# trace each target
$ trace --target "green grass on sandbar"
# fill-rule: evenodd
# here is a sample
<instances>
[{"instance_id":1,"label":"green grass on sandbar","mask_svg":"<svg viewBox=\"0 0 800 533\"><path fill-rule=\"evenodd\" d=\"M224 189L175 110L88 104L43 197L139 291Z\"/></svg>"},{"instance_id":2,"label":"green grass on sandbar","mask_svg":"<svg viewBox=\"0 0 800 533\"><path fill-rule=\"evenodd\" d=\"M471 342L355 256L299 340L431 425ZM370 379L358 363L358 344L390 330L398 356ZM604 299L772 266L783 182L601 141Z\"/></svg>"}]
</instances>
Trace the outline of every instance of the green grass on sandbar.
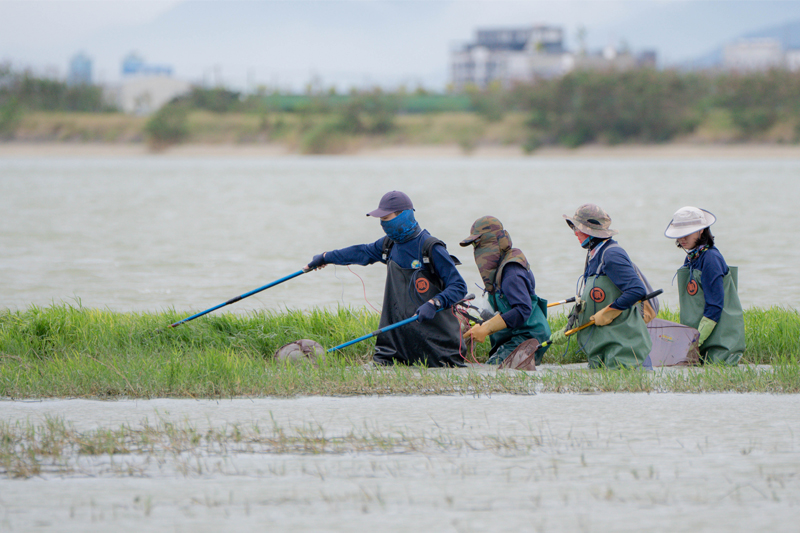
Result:
<instances>
[{"instance_id":1,"label":"green grass on sandbar","mask_svg":"<svg viewBox=\"0 0 800 533\"><path fill-rule=\"evenodd\" d=\"M203 317L174 328L165 327L187 315L170 311L158 313L119 313L62 304L44 308L32 307L23 311L0 311L0 397L22 398L43 397L207 397L394 394L480 394L503 393L531 394L540 391L727 391L800 392L800 316L796 310L783 308L751 309L744 312L748 347L742 363L775 365L771 370L708 368L692 372L662 373L588 371L531 375L520 373L452 373L399 366L390 370L366 371L360 366L371 359L374 338L329 355L319 368L309 366L287 367L272 361L272 355L282 345L298 339L312 339L329 348L376 330L379 316L362 309L262 312L244 315L222 313ZM568 346L554 346L546 355L544 363L561 364L586 361L573 340ZM552 329L564 327L564 314L550 317ZM477 349L476 359L485 362L488 342ZM677 314L666 309L659 316L676 321Z\"/></svg>"}]
</instances>

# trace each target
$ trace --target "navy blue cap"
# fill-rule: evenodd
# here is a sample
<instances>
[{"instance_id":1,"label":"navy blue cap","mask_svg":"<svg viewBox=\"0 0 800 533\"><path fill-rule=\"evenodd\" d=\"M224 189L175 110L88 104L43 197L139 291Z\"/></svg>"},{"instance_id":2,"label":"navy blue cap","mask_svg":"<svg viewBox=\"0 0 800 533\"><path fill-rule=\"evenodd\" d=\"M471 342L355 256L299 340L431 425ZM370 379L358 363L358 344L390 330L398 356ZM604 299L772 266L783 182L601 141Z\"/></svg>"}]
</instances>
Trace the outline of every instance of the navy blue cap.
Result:
<instances>
[{"instance_id":1,"label":"navy blue cap","mask_svg":"<svg viewBox=\"0 0 800 533\"><path fill-rule=\"evenodd\" d=\"M390 214L396 212L404 211L410 209L414 209L411 199L404 193L399 191L392 191L385 194L381 199L378 208L366 214L366 216L371 216L379 218Z\"/></svg>"}]
</instances>

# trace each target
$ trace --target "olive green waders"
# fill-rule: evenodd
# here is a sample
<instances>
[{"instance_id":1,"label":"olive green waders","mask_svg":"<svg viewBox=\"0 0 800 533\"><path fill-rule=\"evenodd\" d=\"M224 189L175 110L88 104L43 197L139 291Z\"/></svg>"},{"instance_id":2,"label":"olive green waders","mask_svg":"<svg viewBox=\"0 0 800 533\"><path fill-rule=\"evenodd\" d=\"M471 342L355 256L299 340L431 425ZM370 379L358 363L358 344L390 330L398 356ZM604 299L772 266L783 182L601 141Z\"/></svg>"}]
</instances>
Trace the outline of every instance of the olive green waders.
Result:
<instances>
[{"instance_id":1,"label":"olive green waders","mask_svg":"<svg viewBox=\"0 0 800 533\"><path fill-rule=\"evenodd\" d=\"M590 326L577 333L579 345L587 356L590 368L604 368L614 369L622 367L631 368L640 367L651 350L652 343L648 330L637 305L633 305L629 309L625 310L607 326ZM582 325L589 321L590 317L616 300L622 293L606 275L594 275L587 279L582 297L585 302L576 325Z\"/></svg>"},{"instance_id":2,"label":"olive green waders","mask_svg":"<svg viewBox=\"0 0 800 533\"><path fill-rule=\"evenodd\" d=\"M547 301L536 296L531 296L532 312L524 324L514 329L507 328L495 333L490 336L491 346L489 364L500 364L523 342L530 339L535 339L542 343L550 338L551 332L547 319ZM489 294L488 298L492 309L503 314L511 310L511 306L504 295ZM544 353L548 348L548 346L538 348L535 355L535 364L540 366Z\"/></svg>"},{"instance_id":3,"label":"olive green waders","mask_svg":"<svg viewBox=\"0 0 800 533\"><path fill-rule=\"evenodd\" d=\"M724 303L721 316L713 331L700 348L701 362L736 366L741 358L745 349L745 336L743 312L738 295L738 267L729 266L729 272L723 277ZM688 266L683 266L677 272L679 289L680 323L689 327L697 328L703 316L705 305L705 300L702 284L702 272L697 269L690 270Z\"/></svg>"}]
</instances>

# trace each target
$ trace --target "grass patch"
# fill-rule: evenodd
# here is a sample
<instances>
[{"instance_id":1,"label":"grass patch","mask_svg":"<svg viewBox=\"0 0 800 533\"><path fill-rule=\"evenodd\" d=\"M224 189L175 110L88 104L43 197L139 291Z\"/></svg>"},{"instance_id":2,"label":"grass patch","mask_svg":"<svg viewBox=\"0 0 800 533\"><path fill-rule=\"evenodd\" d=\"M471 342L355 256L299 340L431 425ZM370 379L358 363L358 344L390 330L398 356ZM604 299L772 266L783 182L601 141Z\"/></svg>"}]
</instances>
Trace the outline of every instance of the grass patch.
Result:
<instances>
[{"instance_id":1,"label":"grass patch","mask_svg":"<svg viewBox=\"0 0 800 533\"><path fill-rule=\"evenodd\" d=\"M749 309L744 313L748 348L742 363L774 365L769 371L744 366L730 369L709 367L682 372L652 373L637 371L579 371L537 374L457 372L402 367L366 371L361 365L371 360L375 339L358 343L327 357L323 365L287 367L273 361L271 356L281 345L303 338L312 339L329 348L376 330L379 316L363 309L262 312L244 315L222 313L201 318L172 329L165 326L187 316L173 311L157 313L122 313L64 305L0 312L0 397L22 398L43 397L195 397L409 394L471 394L600 391L658 392L665 389L684 392L723 391L800 392L800 316L796 310L783 308ZM561 364L586 362L573 340L566 346L554 346L546 353L544 363ZM550 317L552 329L564 327L565 315L554 315ZM479 346L475 358L485 362L489 343ZM660 316L675 320L676 313L666 310Z\"/></svg>"}]
</instances>

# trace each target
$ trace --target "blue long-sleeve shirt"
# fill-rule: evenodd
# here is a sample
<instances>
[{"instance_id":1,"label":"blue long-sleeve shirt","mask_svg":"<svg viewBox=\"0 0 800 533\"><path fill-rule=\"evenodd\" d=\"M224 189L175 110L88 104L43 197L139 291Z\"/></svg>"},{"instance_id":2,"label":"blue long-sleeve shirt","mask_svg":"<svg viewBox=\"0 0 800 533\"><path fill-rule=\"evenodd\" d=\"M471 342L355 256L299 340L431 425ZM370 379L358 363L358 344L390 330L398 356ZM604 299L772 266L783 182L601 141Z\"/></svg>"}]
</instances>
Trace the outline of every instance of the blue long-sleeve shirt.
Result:
<instances>
[{"instance_id":1,"label":"blue long-sleeve shirt","mask_svg":"<svg viewBox=\"0 0 800 533\"><path fill-rule=\"evenodd\" d=\"M592 251L584 273L584 281L590 276L604 274L613 282L622 293L610 306L618 310L627 310L646 295L646 289L643 283L636 273L633 264L625 250L620 246L608 247L612 243L617 243L613 239L609 239L597 245ZM600 258L604 256L604 266L600 272Z\"/></svg>"},{"instance_id":2,"label":"blue long-sleeve shirt","mask_svg":"<svg viewBox=\"0 0 800 533\"><path fill-rule=\"evenodd\" d=\"M523 325L528 319L532 312L532 303L531 298L535 290L535 279L532 272L518 263L510 262L503 269L500 290L512 308L501 316L509 329L513 329Z\"/></svg>"},{"instance_id":3,"label":"blue long-sleeve shirt","mask_svg":"<svg viewBox=\"0 0 800 533\"><path fill-rule=\"evenodd\" d=\"M684 264L692 269L699 269L702 273L702 282L703 294L705 299L704 316L716 322L719 322L724 304L724 287L723 278L728 273L729 269L722 255L716 247L712 247L699 255L695 260L690 263L688 256L686 258Z\"/></svg>"},{"instance_id":4,"label":"blue long-sleeve shirt","mask_svg":"<svg viewBox=\"0 0 800 533\"><path fill-rule=\"evenodd\" d=\"M433 245L430 254L436 275L440 277L444 284L443 290L437 297L441 300L443 308L447 308L465 297L467 293L467 286L446 249L439 245ZM382 237L373 243L357 245L331 251L325 253L325 259L327 263L342 265L356 264L365 266L378 262L386 263L382 258L383 244L384 238ZM422 246L430 234L427 230L422 230L417 236L404 243L395 243L391 249L388 259L392 260L403 268L414 268L412 262L417 261L422 262Z\"/></svg>"}]
</instances>

